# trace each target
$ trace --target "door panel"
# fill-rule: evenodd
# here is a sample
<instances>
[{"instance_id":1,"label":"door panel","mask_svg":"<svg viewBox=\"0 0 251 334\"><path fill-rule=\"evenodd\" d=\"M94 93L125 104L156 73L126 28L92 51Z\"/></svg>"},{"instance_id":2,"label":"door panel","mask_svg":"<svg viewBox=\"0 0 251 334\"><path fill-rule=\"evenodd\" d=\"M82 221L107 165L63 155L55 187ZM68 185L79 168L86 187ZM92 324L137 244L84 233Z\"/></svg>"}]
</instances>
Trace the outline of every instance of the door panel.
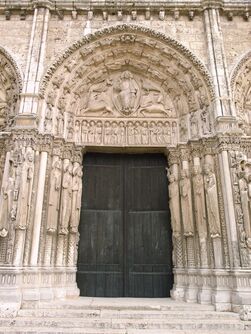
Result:
<instances>
[{"instance_id":1,"label":"door panel","mask_svg":"<svg viewBox=\"0 0 251 334\"><path fill-rule=\"evenodd\" d=\"M82 199L80 230L80 238L78 260L78 264L77 281L82 295L89 296L110 296L114 297L123 295L123 250L122 197L122 167L120 161L111 155L103 155L87 154L84 160L83 193Z\"/></svg>"},{"instance_id":2,"label":"door panel","mask_svg":"<svg viewBox=\"0 0 251 334\"><path fill-rule=\"evenodd\" d=\"M164 156L156 154L133 155L105 154L87 154L84 160L83 199L81 215L79 253L77 279L81 295L92 296L168 297L173 284L172 267L172 252L170 216L168 206L168 194L166 172L166 160Z\"/></svg>"}]
</instances>

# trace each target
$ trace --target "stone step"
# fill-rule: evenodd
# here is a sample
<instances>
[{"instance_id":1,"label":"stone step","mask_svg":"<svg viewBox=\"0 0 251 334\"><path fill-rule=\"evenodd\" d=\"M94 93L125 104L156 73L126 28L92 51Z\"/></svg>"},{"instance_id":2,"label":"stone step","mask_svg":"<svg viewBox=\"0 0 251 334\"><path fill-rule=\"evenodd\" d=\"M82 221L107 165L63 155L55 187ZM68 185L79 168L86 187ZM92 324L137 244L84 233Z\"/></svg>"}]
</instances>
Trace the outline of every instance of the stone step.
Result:
<instances>
[{"instance_id":1,"label":"stone step","mask_svg":"<svg viewBox=\"0 0 251 334\"><path fill-rule=\"evenodd\" d=\"M153 329L157 330L162 329L176 329L183 330L187 329L218 330L222 329L237 330L241 330L245 328L245 323L239 320L222 319L218 319L215 322L210 319L195 320L191 319L182 319L182 321L178 321L175 319L100 319L70 318L33 318L17 317L12 319L6 318L0 319L0 327L16 326L17 327L32 327L55 328L59 327L64 328L82 328L89 329L87 328L114 329Z\"/></svg>"},{"instance_id":2,"label":"stone step","mask_svg":"<svg viewBox=\"0 0 251 334\"><path fill-rule=\"evenodd\" d=\"M235 313L229 312L222 312L208 311L200 312L191 310L189 311L182 312L175 310L166 311L154 310L112 310L86 309L82 310L76 309L68 309L66 313L64 309L21 309L18 313L18 317L39 317L54 318L58 317L73 318L110 318L115 319L119 318L136 319L158 319L160 318L167 319L171 318L176 319L233 319L239 319L239 315Z\"/></svg>"},{"instance_id":3,"label":"stone step","mask_svg":"<svg viewBox=\"0 0 251 334\"><path fill-rule=\"evenodd\" d=\"M49 302L42 302L34 304L25 302L22 306L23 309L37 308L44 309L48 308L49 309L82 309L102 309L133 310L173 310L184 311L189 310L208 311L214 311L214 305L179 302L171 300L170 298L153 298L155 299L147 298L144 299L140 298L102 298L82 297L75 300Z\"/></svg>"}]
</instances>

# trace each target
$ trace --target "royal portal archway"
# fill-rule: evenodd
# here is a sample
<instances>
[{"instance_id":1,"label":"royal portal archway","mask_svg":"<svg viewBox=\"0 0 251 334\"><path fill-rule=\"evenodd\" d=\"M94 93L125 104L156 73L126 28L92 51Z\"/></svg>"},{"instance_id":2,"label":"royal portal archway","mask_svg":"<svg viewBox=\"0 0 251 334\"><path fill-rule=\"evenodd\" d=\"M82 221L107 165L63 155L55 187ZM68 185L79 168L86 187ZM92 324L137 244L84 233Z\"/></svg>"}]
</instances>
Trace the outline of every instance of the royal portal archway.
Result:
<instances>
[{"instance_id":1,"label":"royal portal archway","mask_svg":"<svg viewBox=\"0 0 251 334\"><path fill-rule=\"evenodd\" d=\"M85 152L148 153L164 153L168 161L167 176L169 183L169 206L171 214L174 274L173 298L191 302L212 303L222 310L228 310L241 304L240 299L248 295L245 291L233 290L230 286L237 285L236 276L231 272L232 268L249 266L249 250L240 251L233 202L229 170L229 158L226 147L232 145L231 136L225 137L224 131L234 132L236 129L229 119L216 119L214 90L208 70L188 49L176 41L152 30L133 25L118 25L87 36L72 45L53 63L44 76L40 89L38 127L18 127L18 123L10 138L4 180L12 178L8 170L13 169L14 184L20 181L16 198L9 203L7 214L10 220L16 221L16 217L10 216L15 203L21 218L13 230L14 244L7 244L7 249L14 249L13 255L5 263L5 275L12 284L13 295L20 300L38 300L77 296L79 292L76 282L76 269L79 236L78 229L81 206L82 180L85 176L85 167L82 163ZM248 273L244 270L240 274L243 281L248 278ZM18 152L22 152L23 159L18 162ZM11 231L6 228L4 239ZM20 169L23 177L18 179ZM224 187L228 189L227 193L222 192ZM38 192L33 196L35 188Z\"/></svg>"}]
</instances>

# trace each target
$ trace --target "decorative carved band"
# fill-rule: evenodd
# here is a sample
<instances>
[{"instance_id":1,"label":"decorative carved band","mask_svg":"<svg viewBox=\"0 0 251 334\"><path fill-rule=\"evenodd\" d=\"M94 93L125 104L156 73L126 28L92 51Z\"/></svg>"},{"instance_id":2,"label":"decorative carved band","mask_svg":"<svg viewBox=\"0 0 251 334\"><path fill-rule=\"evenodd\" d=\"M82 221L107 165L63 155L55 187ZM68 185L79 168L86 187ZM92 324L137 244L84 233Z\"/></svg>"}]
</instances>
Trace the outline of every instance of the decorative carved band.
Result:
<instances>
[{"instance_id":1,"label":"decorative carved band","mask_svg":"<svg viewBox=\"0 0 251 334\"><path fill-rule=\"evenodd\" d=\"M132 121L119 120L113 121L104 120L102 121L81 119L75 120L75 139L76 143L81 143L85 145L92 145L133 146L141 145L146 146L158 146L177 145L177 120L173 119L168 121L159 120L151 121L142 120Z\"/></svg>"}]
</instances>

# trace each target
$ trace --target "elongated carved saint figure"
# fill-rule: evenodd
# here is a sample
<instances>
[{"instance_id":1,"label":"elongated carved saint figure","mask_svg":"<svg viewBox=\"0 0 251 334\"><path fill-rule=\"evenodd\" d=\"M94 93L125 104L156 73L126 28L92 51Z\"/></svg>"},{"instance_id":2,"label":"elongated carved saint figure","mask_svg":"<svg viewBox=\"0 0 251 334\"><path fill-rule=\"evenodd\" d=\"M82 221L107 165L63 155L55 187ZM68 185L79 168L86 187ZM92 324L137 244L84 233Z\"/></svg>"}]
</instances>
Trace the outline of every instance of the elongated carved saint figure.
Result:
<instances>
[{"instance_id":1,"label":"elongated carved saint figure","mask_svg":"<svg viewBox=\"0 0 251 334\"><path fill-rule=\"evenodd\" d=\"M184 235L187 236L193 236L194 231L193 226L192 213L191 208L192 210L191 203L191 188L190 181L186 174L186 170L182 170L181 173L180 184L180 188L181 204L182 218L184 229Z\"/></svg>"},{"instance_id":2,"label":"elongated carved saint figure","mask_svg":"<svg viewBox=\"0 0 251 334\"><path fill-rule=\"evenodd\" d=\"M203 239L207 237L206 215L205 207L204 188L203 177L201 173L200 172L199 167L195 166L193 172L193 184L194 196L195 212L196 224L200 240L201 239Z\"/></svg>"},{"instance_id":3,"label":"elongated carved saint figure","mask_svg":"<svg viewBox=\"0 0 251 334\"><path fill-rule=\"evenodd\" d=\"M51 180L50 184L49 197L48 215L47 222L47 232L52 233L56 231L57 229L57 225L59 210L59 205L60 195L61 183L62 167L62 163L60 158L56 156L52 165Z\"/></svg>"},{"instance_id":4,"label":"elongated carved saint figure","mask_svg":"<svg viewBox=\"0 0 251 334\"><path fill-rule=\"evenodd\" d=\"M180 216L179 197L179 186L176 178L175 175L170 173L169 175L168 173L169 185L169 196L170 204L171 218L173 234L176 237L180 235L181 231Z\"/></svg>"},{"instance_id":5,"label":"elongated carved saint figure","mask_svg":"<svg viewBox=\"0 0 251 334\"><path fill-rule=\"evenodd\" d=\"M10 168L8 180L2 185L1 192L0 221L0 236L5 238L8 234L9 227L8 227L11 209L13 200L14 186L14 170L12 165L10 165Z\"/></svg>"},{"instance_id":6,"label":"elongated carved saint figure","mask_svg":"<svg viewBox=\"0 0 251 334\"><path fill-rule=\"evenodd\" d=\"M81 165L80 167L79 163L75 162L73 168L73 173L72 194L72 210L71 221L70 228L71 226L70 232L72 233L76 233L78 232L78 228L80 216L81 203L82 187L82 174L83 176Z\"/></svg>"},{"instance_id":7,"label":"elongated carved saint figure","mask_svg":"<svg viewBox=\"0 0 251 334\"><path fill-rule=\"evenodd\" d=\"M72 163L67 159L65 159L63 169L62 191L61 199L60 214L60 219L59 234L65 235L68 234L68 229L70 221L71 215L72 192Z\"/></svg>"},{"instance_id":8,"label":"elongated carved saint figure","mask_svg":"<svg viewBox=\"0 0 251 334\"><path fill-rule=\"evenodd\" d=\"M207 210L208 218L210 233L212 238L219 237L221 236L220 219L219 215L218 198L216 180L215 174L213 173L212 168L210 165L206 164L204 170L205 173L204 180L206 195Z\"/></svg>"},{"instance_id":9,"label":"elongated carved saint figure","mask_svg":"<svg viewBox=\"0 0 251 334\"><path fill-rule=\"evenodd\" d=\"M17 214L16 229L24 230L27 228L28 224L29 213L31 201L33 181L34 167L34 151L30 148L28 148L26 154L25 159L22 166L21 173L19 201L20 204L18 205Z\"/></svg>"}]
</instances>

